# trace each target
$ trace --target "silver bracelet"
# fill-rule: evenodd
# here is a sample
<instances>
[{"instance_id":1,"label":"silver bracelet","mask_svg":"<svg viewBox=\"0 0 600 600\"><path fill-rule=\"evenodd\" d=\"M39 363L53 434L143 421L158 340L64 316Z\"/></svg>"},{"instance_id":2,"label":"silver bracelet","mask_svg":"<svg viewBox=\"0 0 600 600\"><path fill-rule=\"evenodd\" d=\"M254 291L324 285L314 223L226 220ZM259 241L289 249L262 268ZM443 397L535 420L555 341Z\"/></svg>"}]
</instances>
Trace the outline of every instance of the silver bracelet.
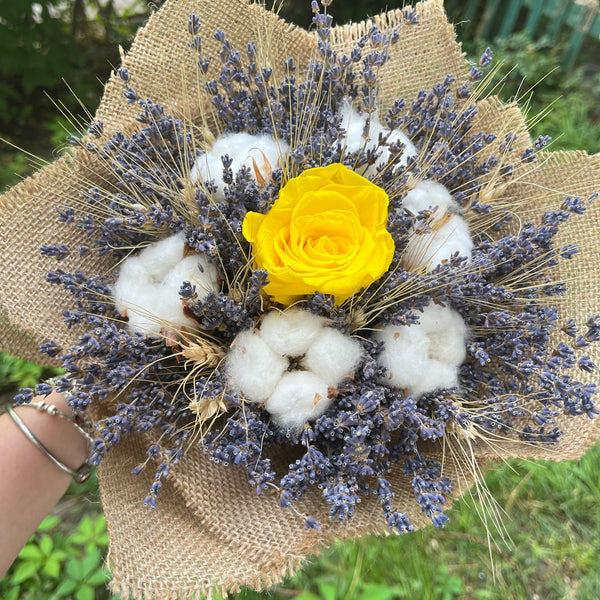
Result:
<instances>
[{"instance_id":1,"label":"silver bracelet","mask_svg":"<svg viewBox=\"0 0 600 600\"><path fill-rule=\"evenodd\" d=\"M91 469L87 461L76 471L70 468L54 456L36 436L31 431L15 411L11 405L7 405L7 412L14 422L28 439L59 468L64 472L68 474L78 483L84 483L89 477ZM21 406L28 406L55 416L59 416L66 420L70 421L84 436L90 449L93 443L93 439L82 428L53 406L40 401L36 403L24 404Z\"/></svg>"}]
</instances>

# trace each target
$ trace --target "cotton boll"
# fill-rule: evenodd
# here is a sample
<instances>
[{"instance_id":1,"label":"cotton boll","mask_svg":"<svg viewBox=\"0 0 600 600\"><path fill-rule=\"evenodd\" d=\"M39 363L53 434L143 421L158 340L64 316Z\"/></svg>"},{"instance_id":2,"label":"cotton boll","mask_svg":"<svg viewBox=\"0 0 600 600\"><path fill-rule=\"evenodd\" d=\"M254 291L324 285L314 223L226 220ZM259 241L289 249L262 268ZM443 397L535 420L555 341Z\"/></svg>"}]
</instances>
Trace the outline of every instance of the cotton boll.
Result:
<instances>
[{"instance_id":1,"label":"cotton boll","mask_svg":"<svg viewBox=\"0 0 600 600\"><path fill-rule=\"evenodd\" d=\"M430 341L429 356L433 359L454 367L460 366L466 358L466 340L468 333L467 327L460 314L450 308L430 303L423 309L423 313L419 315L420 325L428 335Z\"/></svg>"},{"instance_id":2,"label":"cotton boll","mask_svg":"<svg viewBox=\"0 0 600 600\"><path fill-rule=\"evenodd\" d=\"M328 320L301 309L295 307L282 312L278 311L270 311L263 320L260 327L260 335L262 339L271 349L279 354L294 357L304 355L313 341L322 331Z\"/></svg>"},{"instance_id":3,"label":"cotton boll","mask_svg":"<svg viewBox=\"0 0 600 600\"><path fill-rule=\"evenodd\" d=\"M185 235L182 231L151 244L140 251L138 258L143 264L153 282L159 282L163 280L169 272L184 257Z\"/></svg>"},{"instance_id":4,"label":"cotton boll","mask_svg":"<svg viewBox=\"0 0 600 600\"><path fill-rule=\"evenodd\" d=\"M330 405L332 401L328 396L328 385L313 373L306 371L293 371L284 374L265 404L265 408L272 416L274 420L280 427L298 429L308 421L316 418L325 412Z\"/></svg>"},{"instance_id":5,"label":"cotton boll","mask_svg":"<svg viewBox=\"0 0 600 600\"><path fill-rule=\"evenodd\" d=\"M416 187L409 191L403 201L402 206L405 209L415 217L422 211L436 209L431 216L430 223L434 224L440 221L446 214L450 210L454 210L458 209L458 204L452 198L446 187L441 184L434 181L424 181L419 183Z\"/></svg>"},{"instance_id":6,"label":"cotton boll","mask_svg":"<svg viewBox=\"0 0 600 600\"><path fill-rule=\"evenodd\" d=\"M145 247L137 256L130 256L122 262L117 280L111 289L117 310L128 317L128 330L160 338L163 329L196 328L196 322L185 315L179 291L184 280L191 281L197 288L198 295L202 297L213 291L219 290L216 266L210 263L205 255L191 255L184 258L185 235L181 232ZM202 266L204 272L199 271L198 266Z\"/></svg>"},{"instance_id":7,"label":"cotton boll","mask_svg":"<svg viewBox=\"0 0 600 600\"><path fill-rule=\"evenodd\" d=\"M260 185L265 181L269 181L272 171L282 166L282 162L289 149L289 145L283 140L277 140L266 134L254 135L246 133L236 133L223 135L217 139L210 150L198 157L190 172L190 177L193 183L197 184L206 181L213 180L217 188L215 195L216 199L225 200L224 190L225 186L223 179L223 164L221 158L227 154L232 160L231 167L234 175L244 166L248 167L252 175Z\"/></svg>"},{"instance_id":8,"label":"cotton boll","mask_svg":"<svg viewBox=\"0 0 600 600\"><path fill-rule=\"evenodd\" d=\"M122 262L119 272L119 276L112 288L112 292L117 310L122 314L131 307L138 304L140 299L141 301L152 294L148 291L152 286L152 279L146 268L144 262L137 256L131 256Z\"/></svg>"},{"instance_id":9,"label":"cotton boll","mask_svg":"<svg viewBox=\"0 0 600 600\"><path fill-rule=\"evenodd\" d=\"M376 340L384 342L384 349L378 359L378 363L387 368L387 373L380 382L391 387L406 390L406 393L417 399L424 394L445 388L457 386L458 372L457 367L435 359L430 356L431 350L431 340L422 325L411 325L402 327L386 326L374 336Z\"/></svg>"},{"instance_id":10,"label":"cotton boll","mask_svg":"<svg viewBox=\"0 0 600 600\"><path fill-rule=\"evenodd\" d=\"M225 201L223 174L224 167L221 158L222 155L218 155L213 151L201 154L197 157L195 162L190 171L190 179L195 186L212 180L216 188L214 195L215 200L220 201ZM231 166L235 174L235 166L239 167L239 161L234 161ZM228 153L226 151L223 155Z\"/></svg>"},{"instance_id":11,"label":"cotton boll","mask_svg":"<svg viewBox=\"0 0 600 600\"><path fill-rule=\"evenodd\" d=\"M141 333L151 337L159 337L164 324L157 315L164 311L158 291L158 287L154 283L149 285L137 285L135 291L135 295L130 295L127 300L120 300L124 303L123 313L126 309L126 313L128 320L128 329L133 332ZM116 288L112 293L117 294ZM120 311L122 306L117 305Z\"/></svg>"},{"instance_id":12,"label":"cotton boll","mask_svg":"<svg viewBox=\"0 0 600 600\"><path fill-rule=\"evenodd\" d=\"M354 152L378 149L379 157L373 165L362 167L356 171L365 177L372 178L376 176L379 169L385 166L392 157L388 146L396 141L400 141L406 146L394 169L406 166L409 157L418 155L416 148L405 134L398 130L391 131L381 125L376 115L372 115L369 122L369 128L367 134L368 140L363 137L368 118L367 114L361 114L348 102L344 102L339 109L342 127L347 131L344 141L346 152ZM379 136L387 137L385 146L379 146Z\"/></svg>"},{"instance_id":13,"label":"cotton boll","mask_svg":"<svg viewBox=\"0 0 600 600\"><path fill-rule=\"evenodd\" d=\"M403 326L399 327L387 325L380 331L375 333L374 338L378 341L384 342L384 349L379 356L378 363L387 368L387 374L381 381L382 383L395 388L406 389L415 389L421 385L422 380L428 376L427 372L430 366L429 351L430 341L424 329L418 325Z\"/></svg>"},{"instance_id":14,"label":"cotton boll","mask_svg":"<svg viewBox=\"0 0 600 600\"><path fill-rule=\"evenodd\" d=\"M371 146L373 140L377 141L378 136L382 128L375 118L371 118L368 136L371 141L367 142L363 136L368 116L367 114L361 114L354 108L350 102L346 101L341 106L338 112L341 119L341 126L345 129L346 133L344 141L347 153L360 151L367 143L367 147Z\"/></svg>"},{"instance_id":15,"label":"cotton boll","mask_svg":"<svg viewBox=\"0 0 600 600\"><path fill-rule=\"evenodd\" d=\"M314 340L308 349L304 358L300 364L326 382L329 387L337 387L345 377L353 375L360 361L362 349L358 340L351 338L332 328L324 328Z\"/></svg>"},{"instance_id":16,"label":"cotton boll","mask_svg":"<svg viewBox=\"0 0 600 600\"><path fill-rule=\"evenodd\" d=\"M415 399L420 398L423 394L446 388L456 387L458 383L458 372L456 368L440 361L429 359L426 369L420 379L416 381L410 386L408 386L407 393Z\"/></svg>"},{"instance_id":17,"label":"cotton boll","mask_svg":"<svg viewBox=\"0 0 600 600\"><path fill-rule=\"evenodd\" d=\"M201 254L193 254L187 256L176 265L164 279L164 286L172 293L174 297L179 298L179 291L183 282L188 281L196 287L196 292L199 297L203 297L207 295L211 292L218 292L219 288L217 271L215 265L209 262L205 255Z\"/></svg>"},{"instance_id":18,"label":"cotton boll","mask_svg":"<svg viewBox=\"0 0 600 600\"><path fill-rule=\"evenodd\" d=\"M449 260L452 255L456 253L460 256L471 258L474 246L467 223L463 218L455 214L449 214L447 221L442 225L429 231L422 232L412 231L409 235L409 239L402 257L402 266L409 271L425 268L430 271L443 262Z\"/></svg>"},{"instance_id":19,"label":"cotton boll","mask_svg":"<svg viewBox=\"0 0 600 600\"><path fill-rule=\"evenodd\" d=\"M252 331L248 330L241 333L237 336L227 356L225 371L230 385L235 391L241 392L248 401L258 403L264 402L272 393L288 367L289 361L269 348L261 338Z\"/></svg>"},{"instance_id":20,"label":"cotton boll","mask_svg":"<svg viewBox=\"0 0 600 600\"><path fill-rule=\"evenodd\" d=\"M384 136L388 136L386 140L386 146L382 147L380 156L375 165L369 168L369 171L373 171L373 175L377 174L377 170L382 168L393 158L397 158L394 167L394 173L406 167L409 158L416 157L418 153L417 149L408 137L403 132L396 130L383 129ZM390 152L389 146L397 142L404 144L404 149L402 153L398 158Z\"/></svg>"}]
</instances>

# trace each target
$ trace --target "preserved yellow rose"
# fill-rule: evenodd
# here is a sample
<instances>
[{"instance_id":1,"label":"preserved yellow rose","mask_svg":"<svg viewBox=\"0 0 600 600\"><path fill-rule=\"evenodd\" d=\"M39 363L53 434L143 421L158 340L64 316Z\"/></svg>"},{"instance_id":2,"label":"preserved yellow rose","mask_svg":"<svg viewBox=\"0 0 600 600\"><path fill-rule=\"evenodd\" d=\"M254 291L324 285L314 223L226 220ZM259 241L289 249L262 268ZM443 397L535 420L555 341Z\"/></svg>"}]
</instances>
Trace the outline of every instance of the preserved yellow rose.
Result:
<instances>
[{"instance_id":1,"label":"preserved yellow rose","mask_svg":"<svg viewBox=\"0 0 600 600\"><path fill-rule=\"evenodd\" d=\"M254 267L268 271L268 282L264 290L277 302L289 305L301 296L318 292L334 296L338 304L342 302L381 277L388 269L394 255L394 242L386 227L387 223L389 198L384 190L341 164L336 163L328 166L309 169L286 183L269 212L265 214L248 212L243 223L243 235L252 245Z\"/></svg>"}]
</instances>

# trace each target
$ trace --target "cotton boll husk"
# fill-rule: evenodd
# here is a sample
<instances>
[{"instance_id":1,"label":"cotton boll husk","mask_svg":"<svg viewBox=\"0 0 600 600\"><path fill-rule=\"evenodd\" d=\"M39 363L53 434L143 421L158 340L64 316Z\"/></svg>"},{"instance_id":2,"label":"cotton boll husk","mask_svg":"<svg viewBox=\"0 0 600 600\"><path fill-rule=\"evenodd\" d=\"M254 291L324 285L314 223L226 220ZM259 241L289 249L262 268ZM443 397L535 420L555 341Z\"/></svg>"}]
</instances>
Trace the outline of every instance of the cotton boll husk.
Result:
<instances>
[{"instance_id":1,"label":"cotton boll husk","mask_svg":"<svg viewBox=\"0 0 600 600\"><path fill-rule=\"evenodd\" d=\"M446 187L439 183L434 181L422 181L414 188L408 192L402 203L402 207L416 217L421 211L437 209L433 213L430 219L430 223L434 224L440 221L449 210L456 210L460 207L452 198Z\"/></svg>"},{"instance_id":2,"label":"cotton boll husk","mask_svg":"<svg viewBox=\"0 0 600 600\"><path fill-rule=\"evenodd\" d=\"M241 333L237 336L227 356L225 370L229 384L233 390L241 392L248 401L258 403L264 402L273 392L284 372L289 366L288 360L271 350L259 336L249 329Z\"/></svg>"},{"instance_id":3,"label":"cotton boll husk","mask_svg":"<svg viewBox=\"0 0 600 600\"><path fill-rule=\"evenodd\" d=\"M428 376L427 371L430 365L429 351L430 341L424 329L420 325L400 326L385 325L382 330L375 333L374 338L378 341L384 342L384 348L377 361L380 365L386 367L388 373L381 379L382 383L395 388L415 388L420 385L421 381Z\"/></svg>"},{"instance_id":4,"label":"cotton boll husk","mask_svg":"<svg viewBox=\"0 0 600 600\"><path fill-rule=\"evenodd\" d=\"M199 297L204 297L210 293L219 291L218 276L216 266L208 261L207 257L202 254L194 254L186 257L177 264L168 274L164 280L164 286L170 290L176 298L179 298L179 291L183 282L188 281L196 287L196 292Z\"/></svg>"},{"instance_id":5,"label":"cotton boll husk","mask_svg":"<svg viewBox=\"0 0 600 600\"><path fill-rule=\"evenodd\" d=\"M260 327L260 335L262 339L272 350L281 355L298 356L305 354L314 339L322 332L327 320L302 309L292 308L282 312L273 310L264 317Z\"/></svg>"},{"instance_id":6,"label":"cotton boll husk","mask_svg":"<svg viewBox=\"0 0 600 600\"><path fill-rule=\"evenodd\" d=\"M332 400L328 396L328 385L313 373L306 371L293 371L284 374L264 406L279 426L287 428L300 429L306 422L323 414L331 404Z\"/></svg>"},{"instance_id":7,"label":"cotton boll husk","mask_svg":"<svg viewBox=\"0 0 600 600\"><path fill-rule=\"evenodd\" d=\"M458 252L459 256L471 258L474 245L472 240L467 222L458 215L452 214L446 223L436 229L422 233L418 233L414 231L409 234L409 239L402 257L402 266L408 270L415 270L421 268L425 268L430 271L443 262L449 260L452 255Z\"/></svg>"},{"instance_id":8,"label":"cotton boll husk","mask_svg":"<svg viewBox=\"0 0 600 600\"><path fill-rule=\"evenodd\" d=\"M360 361L362 349L358 340L351 338L332 328L325 328L314 340L308 349L301 365L316 375L331 387L337 387L345 377L353 375Z\"/></svg>"},{"instance_id":9,"label":"cotton boll husk","mask_svg":"<svg viewBox=\"0 0 600 600\"><path fill-rule=\"evenodd\" d=\"M246 133L236 133L223 135L217 139L210 150L198 157L190 172L190 177L193 183L197 184L206 181L213 180L217 188L215 195L216 200L225 200L224 192L225 184L223 180L223 165L221 157L227 155L232 159L231 168L234 175L244 166L249 168L252 175L256 180L255 165L262 180L269 180L272 171L282 166L282 162L289 149L289 145L281 139L276 140L267 134L253 135Z\"/></svg>"},{"instance_id":10,"label":"cotton boll husk","mask_svg":"<svg viewBox=\"0 0 600 600\"><path fill-rule=\"evenodd\" d=\"M468 333L468 329L460 314L450 308L431 303L424 307L423 312L419 316L420 325L426 332L430 341L429 354L430 358L455 367L460 366L466 358L466 341Z\"/></svg>"}]
</instances>

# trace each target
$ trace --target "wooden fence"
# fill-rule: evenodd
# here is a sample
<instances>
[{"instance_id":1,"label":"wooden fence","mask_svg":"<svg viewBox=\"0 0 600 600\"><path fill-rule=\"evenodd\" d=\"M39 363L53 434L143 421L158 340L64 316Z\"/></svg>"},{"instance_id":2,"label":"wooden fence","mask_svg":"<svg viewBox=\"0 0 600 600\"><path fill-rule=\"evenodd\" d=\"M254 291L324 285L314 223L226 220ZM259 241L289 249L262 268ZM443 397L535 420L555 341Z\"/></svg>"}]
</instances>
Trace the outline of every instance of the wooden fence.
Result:
<instances>
[{"instance_id":1,"label":"wooden fence","mask_svg":"<svg viewBox=\"0 0 600 600\"><path fill-rule=\"evenodd\" d=\"M600 40L600 0L446 0L445 4L449 15L456 23L461 22L463 36L492 40L496 37L509 35L514 32L524 30L534 39L544 36L553 41L566 30L568 39L562 62L563 68L570 68L575 61L587 36Z\"/></svg>"}]
</instances>

